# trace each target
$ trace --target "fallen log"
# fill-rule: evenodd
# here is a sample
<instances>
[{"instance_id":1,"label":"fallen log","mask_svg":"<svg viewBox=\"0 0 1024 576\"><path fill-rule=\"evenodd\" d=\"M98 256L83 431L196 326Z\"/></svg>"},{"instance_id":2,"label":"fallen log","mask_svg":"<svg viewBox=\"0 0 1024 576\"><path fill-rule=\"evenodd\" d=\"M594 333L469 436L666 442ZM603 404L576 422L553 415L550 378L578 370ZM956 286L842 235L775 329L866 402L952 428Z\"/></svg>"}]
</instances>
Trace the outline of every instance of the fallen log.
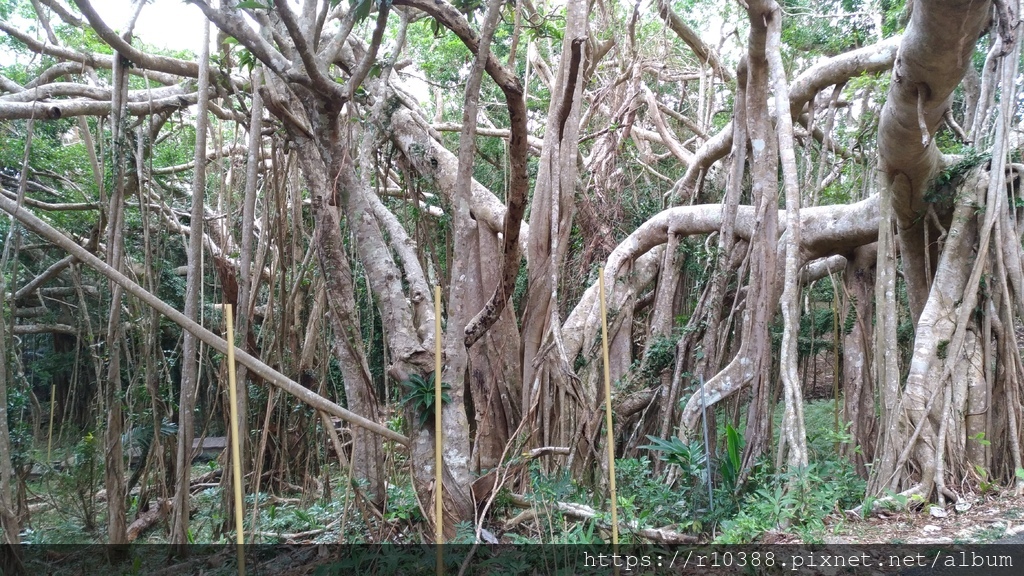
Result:
<instances>
[{"instance_id":1,"label":"fallen log","mask_svg":"<svg viewBox=\"0 0 1024 576\"><path fill-rule=\"evenodd\" d=\"M648 528L640 527L636 521L627 523L619 523L620 530L625 530L652 541L668 544L692 544L698 541L696 536L682 533L666 528ZM581 520L597 520L598 512L588 506L581 504L561 502L555 502L554 507L566 516ZM513 504L522 508L532 509L534 505L521 495L511 494L510 498ZM598 523L603 527L607 528L605 521L599 519Z\"/></svg>"},{"instance_id":2,"label":"fallen log","mask_svg":"<svg viewBox=\"0 0 1024 576\"><path fill-rule=\"evenodd\" d=\"M154 526L168 515L172 507L172 501L169 499L159 499L154 506L139 516L136 520L131 523L127 529L127 536L128 542L133 542L144 532Z\"/></svg>"}]
</instances>

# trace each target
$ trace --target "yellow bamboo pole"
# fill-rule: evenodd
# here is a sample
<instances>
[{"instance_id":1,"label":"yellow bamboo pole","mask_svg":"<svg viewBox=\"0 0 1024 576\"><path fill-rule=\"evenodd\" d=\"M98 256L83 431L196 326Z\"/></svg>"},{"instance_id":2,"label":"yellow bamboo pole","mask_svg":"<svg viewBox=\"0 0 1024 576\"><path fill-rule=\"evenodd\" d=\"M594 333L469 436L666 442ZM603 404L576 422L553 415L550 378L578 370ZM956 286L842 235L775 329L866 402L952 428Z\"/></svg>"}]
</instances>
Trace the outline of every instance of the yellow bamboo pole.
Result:
<instances>
[{"instance_id":1,"label":"yellow bamboo pole","mask_svg":"<svg viewBox=\"0 0 1024 576\"><path fill-rule=\"evenodd\" d=\"M612 415L609 354L607 316L604 279L604 269L602 266L599 270L599 295L602 326L602 346L604 370L604 383L605 407L608 459L608 471L611 506L611 518L612 542L617 554L618 538L617 503L615 473L615 450Z\"/></svg>"},{"instance_id":2,"label":"yellow bamboo pole","mask_svg":"<svg viewBox=\"0 0 1024 576\"><path fill-rule=\"evenodd\" d=\"M243 549L244 541L243 510L242 484L240 460L240 450L237 401L233 322L232 304L225 304L226 322L226 334L229 383L231 457L232 461L234 497L234 510L236 534L236 543L238 547L238 572L240 576L245 576L245 558Z\"/></svg>"},{"instance_id":3,"label":"yellow bamboo pole","mask_svg":"<svg viewBox=\"0 0 1024 576\"><path fill-rule=\"evenodd\" d=\"M434 410L435 432L435 541L438 546L436 558L436 570L438 575L443 574L443 552L441 546L444 540L443 531L443 498L442 489L443 485L442 434L442 340L441 317L441 287L437 285L434 292L435 334L435 393Z\"/></svg>"},{"instance_id":4,"label":"yellow bamboo pole","mask_svg":"<svg viewBox=\"0 0 1024 576\"><path fill-rule=\"evenodd\" d=\"M51 389L50 408L48 432L47 455L47 466L52 466L52 460L51 455L55 405L55 384L51 382Z\"/></svg>"}]
</instances>

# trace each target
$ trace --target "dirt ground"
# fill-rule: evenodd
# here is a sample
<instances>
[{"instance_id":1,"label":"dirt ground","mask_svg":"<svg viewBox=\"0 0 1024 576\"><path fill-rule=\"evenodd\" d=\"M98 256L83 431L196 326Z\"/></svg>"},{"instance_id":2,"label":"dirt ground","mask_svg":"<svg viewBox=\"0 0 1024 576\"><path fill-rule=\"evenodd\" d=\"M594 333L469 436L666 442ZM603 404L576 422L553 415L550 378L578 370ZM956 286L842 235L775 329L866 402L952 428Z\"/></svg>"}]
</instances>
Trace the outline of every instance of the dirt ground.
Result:
<instances>
[{"instance_id":1,"label":"dirt ground","mask_svg":"<svg viewBox=\"0 0 1024 576\"><path fill-rule=\"evenodd\" d=\"M919 510L886 512L866 519L853 518L845 514L835 514L826 520L826 532L821 539L827 544L866 544L871 543L916 544L1019 543L1024 543L1024 497L1014 495L1012 490L1004 490L983 495L967 495L957 507L951 504L944 510L923 509Z\"/></svg>"}]
</instances>

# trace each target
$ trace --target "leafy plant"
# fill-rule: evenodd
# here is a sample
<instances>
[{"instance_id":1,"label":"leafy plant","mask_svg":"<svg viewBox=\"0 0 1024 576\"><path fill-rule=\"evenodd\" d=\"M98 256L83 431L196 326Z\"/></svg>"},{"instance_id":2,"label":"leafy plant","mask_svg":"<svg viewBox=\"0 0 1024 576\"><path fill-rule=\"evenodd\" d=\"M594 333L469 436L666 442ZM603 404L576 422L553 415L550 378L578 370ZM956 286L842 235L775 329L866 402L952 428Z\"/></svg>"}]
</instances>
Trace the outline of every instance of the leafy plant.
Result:
<instances>
[{"instance_id":1,"label":"leafy plant","mask_svg":"<svg viewBox=\"0 0 1024 576\"><path fill-rule=\"evenodd\" d=\"M738 483L742 472L742 462L741 457L743 445L743 440L738 431L730 424L726 424L726 449L725 453L721 459L719 468L724 485L731 491L735 493L738 487Z\"/></svg>"},{"instance_id":2,"label":"leafy plant","mask_svg":"<svg viewBox=\"0 0 1024 576\"><path fill-rule=\"evenodd\" d=\"M663 477L652 474L651 463L646 457L639 458L621 459L616 461L616 479L620 518L646 526L660 526L673 523L677 524L693 517L692 508L686 504L688 493L694 489L685 482L674 488L666 484Z\"/></svg>"},{"instance_id":3,"label":"leafy plant","mask_svg":"<svg viewBox=\"0 0 1024 576\"><path fill-rule=\"evenodd\" d=\"M975 463L974 467L975 471L979 478L979 483L978 487L982 494L985 494L989 492L994 488L995 484L990 480L988 472L981 466Z\"/></svg>"},{"instance_id":4,"label":"leafy plant","mask_svg":"<svg viewBox=\"0 0 1024 576\"><path fill-rule=\"evenodd\" d=\"M425 378L418 374L413 374L406 380L401 383L407 391L401 402L402 406L410 407L419 414L419 426L423 427L434 415L435 389L434 372L430 372ZM442 392L441 396L442 406L448 403L452 400L446 391L452 388L449 383L441 382L441 388Z\"/></svg>"},{"instance_id":5,"label":"leafy plant","mask_svg":"<svg viewBox=\"0 0 1024 576\"><path fill-rule=\"evenodd\" d=\"M81 520L85 531L90 532L97 528L96 513L95 488L102 473L101 463L98 458L99 452L98 439L89 431L73 446L70 462L57 476L57 485L60 492L69 496L64 509L72 516Z\"/></svg>"},{"instance_id":6,"label":"leafy plant","mask_svg":"<svg viewBox=\"0 0 1024 576\"><path fill-rule=\"evenodd\" d=\"M475 527L473 523L468 521L461 521L456 524L456 534L454 538L447 542L449 544L472 544L476 542L476 538Z\"/></svg>"},{"instance_id":7,"label":"leafy plant","mask_svg":"<svg viewBox=\"0 0 1024 576\"><path fill-rule=\"evenodd\" d=\"M132 427L122 435L122 443L127 449L137 448L140 454L144 454L148 452L152 444L154 437L154 427L152 423L148 423L138 426ZM159 433L161 438L167 438L176 435L178 431L178 427L176 423L169 422L166 419L161 422Z\"/></svg>"},{"instance_id":8,"label":"leafy plant","mask_svg":"<svg viewBox=\"0 0 1024 576\"><path fill-rule=\"evenodd\" d=\"M129 480L126 490L129 494L137 484L146 466L154 437L154 427L152 423L142 425L131 428L122 435L122 443L128 450L130 460L133 452L137 453L140 459L135 471ZM178 424L163 420L160 425L159 433L161 438L166 438L176 435L178 431Z\"/></svg>"},{"instance_id":9,"label":"leafy plant","mask_svg":"<svg viewBox=\"0 0 1024 576\"><path fill-rule=\"evenodd\" d=\"M659 452L661 461L678 466L686 477L694 477L703 475L706 468L706 455L702 444L698 441L684 442L675 435L668 440L649 435L648 439L652 444L642 446L639 448Z\"/></svg>"},{"instance_id":10,"label":"leafy plant","mask_svg":"<svg viewBox=\"0 0 1024 576\"><path fill-rule=\"evenodd\" d=\"M384 514L384 519L389 521L410 522L415 522L423 520L422 514L419 507L414 490L410 483L404 483L400 485L388 484L387 489L387 504Z\"/></svg>"},{"instance_id":11,"label":"leafy plant","mask_svg":"<svg viewBox=\"0 0 1024 576\"><path fill-rule=\"evenodd\" d=\"M978 442L982 446L987 446L991 445L991 442L985 438L985 432L980 432L977 434L968 438Z\"/></svg>"},{"instance_id":12,"label":"leafy plant","mask_svg":"<svg viewBox=\"0 0 1024 576\"><path fill-rule=\"evenodd\" d=\"M669 336L656 338L648 347L645 360L643 364L644 369L641 376L646 379L654 379L663 371L672 366L675 360L676 352L676 345L678 338Z\"/></svg>"}]
</instances>

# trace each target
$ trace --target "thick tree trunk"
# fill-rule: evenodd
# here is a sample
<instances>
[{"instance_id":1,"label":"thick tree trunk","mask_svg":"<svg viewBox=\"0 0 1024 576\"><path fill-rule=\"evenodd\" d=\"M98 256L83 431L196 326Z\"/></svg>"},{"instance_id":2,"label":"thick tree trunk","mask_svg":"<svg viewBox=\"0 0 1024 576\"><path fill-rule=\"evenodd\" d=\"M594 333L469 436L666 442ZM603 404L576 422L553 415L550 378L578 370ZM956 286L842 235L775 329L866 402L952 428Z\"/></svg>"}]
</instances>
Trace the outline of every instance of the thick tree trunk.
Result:
<instances>
[{"instance_id":1,"label":"thick tree trunk","mask_svg":"<svg viewBox=\"0 0 1024 576\"><path fill-rule=\"evenodd\" d=\"M779 234L778 227L778 152L777 137L771 125L765 98L747 98L747 129L751 147L750 163L752 183L751 194L756 204L757 216L752 245L747 300L741 335L741 349L735 360L746 367L745 373L750 373L750 401L748 405L743 460L744 469L749 470L760 455L765 452L771 439L770 427L772 416L770 381L772 358L770 327L780 295L777 250ZM769 94L769 72L766 54L767 19L773 15L752 8L749 12L750 28L747 59L748 71L747 94Z\"/></svg>"},{"instance_id":2,"label":"thick tree trunk","mask_svg":"<svg viewBox=\"0 0 1024 576\"><path fill-rule=\"evenodd\" d=\"M467 369L467 385L472 401L472 453L470 468L477 475L499 466L503 452L521 419L521 368L519 356L520 338L513 308L506 307L488 331L470 347ZM488 295L484 287L497 285L500 280L499 271L491 264L501 259L501 245L496 236L484 226L477 224L477 243L463 256L476 264L468 271L467 284L482 288L466 295L465 307L470 310L480 310L488 303Z\"/></svg>"},{"instance_id":3,"label":"thick tree trunk","mask_svg":"<svg viewBox=\"0 0 1024 576\"><path fill-rule=\"evenodd\" d=\"M983 388L984 373L967 367L983 358L970 310L988 305L978 286L984 267L990 263L989 244L998 222L1010 223L1003 208L1005 148L1016 67L1015 15L1004 10L997 11L1003 35L996 40L1002 54L1011 54L1001 68L1002 105L996 124L990 175L974 171L962 182L951 183L957 188L957 202L948 233L935 225L944 215L936 219L924 197L940 167L941 157L933 137L971 60L977 39L990 22L992 6L954 0L916 4L902 44L879 127L879 168L884 186L893 203L911 315L917 327L913 353L903 394L896 404L895 371L890 359L880 360L884 404L882 437L869 491L876 494L891 490L927 498L934 494L940 504L957 497L951 486L970 472L964 453L967 427L978 430L986 426L975 419L969 424L962 419L973 389ZM888 346L894 328L889 327L878 344ZM1016 441L1020 432L1010 425L1009 440ZM1013 405L1008 412L1011 421L1021 412ZM983 218L969 203L986 207ZM889 311L893 305L887 287L885 305ZM1001 266L994 276L1005 275ZM875 358L886 351L878 347Z\"/></svg>"},{"instance_id":4,"label":"thick tree trunk","mask_svg":"<svg viewBox=\"0 0 1024 576\"><path fill-rule=\"evenodd\" d=\"M468 372L475 430L471 468L490 468L483 463L499 458L510 433L518 419L520 409L519 331L511 310L507 308L500 314L497 322L469 349ZM474 262L464 282L476 287L472 293L465 295L466 306L471 310L481 310L488 304L486 287L499 284L501 280L494 265L501 257L501 242L497 239L506 218L506 209L490 191L473 179L468 197L470 217L477 223L474 240L468 244L458 243L464 248L460 258ZM400 109L391 115L389 135L415 172L432 180L451 206L456 202L456 174L458 170L458 158L429 135L428 127L422 117L414 111ZM420 298L414 282L412 302L423 311L415 313L417 318L433 319L427 292ZM391 216L385 214L387 228L396 247L412 240L396 241L399 229ZM518 242L524 247L530 229L522 222ZM403 257L403 266L414 264L416 260L410 255ZM417 320L417 329L426 334L423 321ZM432 444L424 444L425 449L431 449ZM380 215L382 206L375 210Z\"/></svg>"},{"instance_id":5,"label":"thick tree trunk","mask_svg":"<svg viewBox=\"0 0 1024 576\"><path fill-rule=\"evenodd\" d=\"M875 383L871 368L871 330L874 311L873 287L875 282L876 245L868 245L855 250L846 267L843 286L847 297L841 300L847 304L840 316L843 331L843 379L844 419L851 424L849 431L853 441L843 446L844 453L856 463L858 473L866 477L868 470L866 464L873 461L879 425L875 408Z\"/></svg>"},{"instance_id":6,"label":"thick tree trunk","mask_svg":"<svg viewBox=\"0 0 1024 576\"><path fill-rule=\"evenodd\" d=\"M379 421L378 407L364 353L363 344L356 315L351 272L347 257L343 252L339 218L335 209L322 203L323 197L314 199L314 240L317 244L321 270L325 277L330 322L334 333L332 346L342 371L348 409L373 421ZM354 428L352 453L354 478L366 481L366 494L375 503L383 502L384 494L383 455L381 438L367 430Z\"/></svg>"},{"instance_id":7,"label":"thick tree trunk","mask_svg":"<svg viewBox=\"0 0 1024 576\"><path fill-rule=\"evenodd\" d=\"M545 136L531 207L531 233L528 240L528 276L529 290L523 320L523 409L530 421L527 428L534 431L531 444L538 446L564 446L578 438L593 438L598 430L583 427L591 418L591 412L599 407L600 393L594 389L569 390L576 382L565 375L571 373L573 359L566 356L562 340L559 301L559 288L572 220L577 176L578 140L584 79L589 3L584 0L570 0L566 7L566 24L559 67L547 116Z\"/></svg>"},{"instance_id":8,"label":"thick tree trunk","mask_svg":"<svg viewBox=\"0 0 1024 576\"><path fill-rule=\"evenodd\" d=\"M776 107L779 152L785 192L786 220L784 274L784 286L781 297L781 304L784 329L780 354L781 376L784 392L784 412L779 446L786 445L787 461L791 468L800 469L807 465L808 458L806 436L803 419L803 392L798 372L798 358L797 343L800 324L800 291L799 272L803 265L801 250L801 222L800 215L801 199L794 146L793 123L789 108L789 88L781 54L781 25L782 11L774 0L762 1L764 20L767 24L766 50Z\"/></svg>"},{"instance_id":9,"label":"thick tree trunk","mask_svg":"<svg viewBox=\"0 0 1024 576\"><path fill-rule=\"evenodd\" d=\"M479 224L471 218L472 176L476 153L475 132L481 82L490 54L490 45L499 15L499 0L489 0L477 48L464 93L463 131L460 137L453 209L454 245L457 251L453 256L448 306L448 320L444 336L444 356L443 381L450 384L450 403L442 408L440 427L443 437L442 462L433 462L434 466L443 466L443 518L433 518L434 522L443 522L443 538L449 541L456 533L456 523L473 520L475 508L471 487L474 478L469 470L472 448L467 411L474 405L471 383L466 380L469 360L466 336L474 311L469 303L485 289L480 283L482 263L477 252L481 240ZM418 489L422 494L425 483L419 483ZM432 501L441 487L435 486Z\"/></svg>"},{"instance_id":10,"label":"thick tree trunk","mask_svg":"<svg viewBox=\"0 0 1024 576\"><path fill-rule=\"evenodd\" d=\"M911 19L900 45L899 56L894 66L890 88L881 116L878 135L879 169L885 186L891 190L894 210L899 227L899 241L912 317L916 320L921 314L931 281L926 274L928 259L935 268L935 253L926 247L925 226L931 225L924 215L927 209L924 194L940 166L941 156L933 137L950 105L953 92L971 64L976 42L991 18L991 4L970 0L939 0L914 4ZM932 229L930 238L936 238L939 231Z\"/></svg>"},{"instance_id":11,"label":"thick tree trunk","mask_svg":"<svg viewBox=\"0 0 1024 576\"><path fill-rule=\"evenodd\" d=\"M936 483L939 431L949 410L942 394L949 384L948 374L944 374L947 353L960 354L950 342L957 325L960 307L956 304L964 294L971 268L971 255L977 240L977 223L973 217L975 196L965 192L954 214L954 221L949 234L949 241L936 269L936 280L920 316L914 352L899 409L892 415L898 422L889 421L889 425L897 425L900 433L887 435L887 440L895 443L891 452L902 451L899 460L882 462L875 470L878 491L900 489L910 484L916 493L927 498ZM919 465L915 474L903 468L908 453Z\"/></svg>"},{"instance_id":12,"label":"thick tree trunk","mask_svg":"<svg viewBox=\"0 0 1024 576\"><path fill-rule=\"evenodd\" d=\"M314 231L313 238L326 286L329 317L334 334L332 345L343 375L348 409L373 421L379 421L378 407L369 370L366 362L358 318L356 314L352 274L341 235L343 222L339 207L343 199L352 196L351 182L342 177L342 171L350 171L351 167L343 164L340 159L348 156L344 149L348 141L335 132L341 119L325 114L324 120L329 132L323 136L322 143L331 147L337 166L332 166L335 177L330 179L317 148L310 139L298 139L299 158L307 182L313 196ZM366 494L375 502L383 501L384 494L384 482L381 438L367 431L353 429L353 476L367 482Z\"/></svg>"}]
</instances>

